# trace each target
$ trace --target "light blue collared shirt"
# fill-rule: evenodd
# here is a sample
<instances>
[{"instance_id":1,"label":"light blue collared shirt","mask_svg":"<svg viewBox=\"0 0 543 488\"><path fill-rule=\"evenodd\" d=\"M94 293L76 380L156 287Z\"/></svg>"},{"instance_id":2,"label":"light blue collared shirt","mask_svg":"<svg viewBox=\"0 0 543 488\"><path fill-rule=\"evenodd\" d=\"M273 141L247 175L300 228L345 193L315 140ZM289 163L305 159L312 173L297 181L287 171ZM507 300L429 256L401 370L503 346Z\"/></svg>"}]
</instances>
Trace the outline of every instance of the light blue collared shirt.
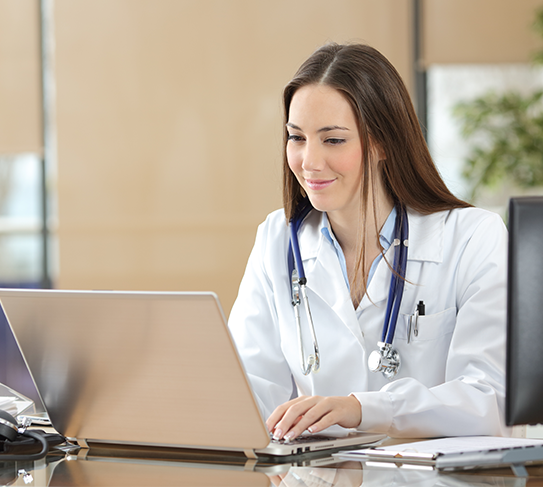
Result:
<instances>
[{"instance_id":1,"label":"light blue collared shirt","mask_svg":"<svg viewBox=\"0 0 543 488\"><path fill-rule=\"evenodd\" d=\"M369 286L371 280L384 253L386 253L394 239L394 233L395 221L397 212L394 206L392 210L380 231L379 240L384 252L378 255L373 262L369 272L367 286ZM326 212L322 212L321 228L321 232L334 247L337 255L347 287L350 292L350 286L348 277L345 257L340 245L332 231Z\"/></svg>"}]
</instances>

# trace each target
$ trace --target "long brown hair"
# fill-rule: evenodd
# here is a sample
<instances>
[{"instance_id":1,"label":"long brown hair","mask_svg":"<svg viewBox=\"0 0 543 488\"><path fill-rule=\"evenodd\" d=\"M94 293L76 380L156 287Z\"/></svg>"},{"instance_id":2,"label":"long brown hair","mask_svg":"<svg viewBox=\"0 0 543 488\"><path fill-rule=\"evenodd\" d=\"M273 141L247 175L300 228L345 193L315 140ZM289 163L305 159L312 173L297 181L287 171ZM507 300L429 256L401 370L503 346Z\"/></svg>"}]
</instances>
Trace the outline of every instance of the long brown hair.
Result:
<instances>
[{"instance_id":1,"label":"long brown hair","mask_svg":"<svg viewBox=\"0 0 543 488\"><path fill-rule=\"evenodd\" d=\"M370 196L371 181L378 175L373 174L369 161L372 148L377 146L383 149L387 159L380 162L377 170L394 203L414 210L423 214L469 206L471 205L455 197L445 185L430 155L408 92L399 74L390 62L378 51L370 46L359 44L342 45L331 43L318 49L304 62L283 92L284 122L288 123L290 103L298 88L313 84L323 84L338 90L350 104L357 120L363 150L361 196L361 221L363 230L367 221L366 209ZM288 133L285 126L284 132L283 171L283 201L286 218L290 221L298 205L305 195L296 178L288 166L286 151ZM361 241L356 275L358 278L364 262L365 245ZM366 277L362 276L361 287L365 290Z\"/></svg>"}]
</instances>

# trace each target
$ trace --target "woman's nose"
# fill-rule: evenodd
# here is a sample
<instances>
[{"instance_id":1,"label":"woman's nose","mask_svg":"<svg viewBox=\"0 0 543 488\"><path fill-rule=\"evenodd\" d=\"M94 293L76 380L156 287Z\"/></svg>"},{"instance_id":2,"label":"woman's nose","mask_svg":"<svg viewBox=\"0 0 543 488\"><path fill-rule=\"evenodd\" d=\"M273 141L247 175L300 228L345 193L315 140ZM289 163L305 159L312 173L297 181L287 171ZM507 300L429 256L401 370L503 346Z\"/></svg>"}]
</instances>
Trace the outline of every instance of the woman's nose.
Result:
<instances>
[{"instance_id":1,"label":"woman's nose","mask_svg":"<svg viewBox=\"0 0 543 488\"><path fill-rule=\"evenodd\" d=\"M312 143L308 143L305 149L302 162L302 167L304 170L309 172L314 171L319 171L323 169L324 163L324 156L321 148L319 144Z\"/></svg>"}]
</instances>

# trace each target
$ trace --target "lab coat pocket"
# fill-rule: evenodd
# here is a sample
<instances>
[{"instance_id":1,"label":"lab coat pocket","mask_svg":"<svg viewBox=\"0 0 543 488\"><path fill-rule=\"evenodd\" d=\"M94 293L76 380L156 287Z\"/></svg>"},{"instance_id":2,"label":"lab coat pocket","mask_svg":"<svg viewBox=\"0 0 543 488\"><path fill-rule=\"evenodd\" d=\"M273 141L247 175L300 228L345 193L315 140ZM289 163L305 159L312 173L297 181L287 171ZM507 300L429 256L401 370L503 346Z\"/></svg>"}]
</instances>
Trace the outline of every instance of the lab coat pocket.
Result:
<instances>
[{"instance_id":1,"label":"lab coat pocket","mask_svg":"<svg viewBox=\"0 0 543 488\"><path fill-rule=\"evenodd\" d=\"M456 308L452 307L436 314L419 316L415 328L415 323L414 318L411 324L411 330L410 327L411 315L403 314L399 318L396 331L396 337L406 342L410 331L410 342L430 340L436 339L443 335L452 333L456 322Z\"/></svg>"},{"instance_id":2,"label":"lab coat pocket","mask_svg":"<svg viewBox=\"0 0 543 488\"><path fill-rule=\"evenodd\" d=\"M438 339L440 337L448 334L452 334L456 321L456 308L453 307L436 314L419 316L417 321L416 328L414 323L412 324L410 341L425 341ZM409 316L407 323L409 327Z\"/></svg>"},{"instance_id":3,"label":"lab coat pocket","mask_svg":"<svg viewBox=\"0 0 543 488\"><path fill-rule=\"evenodd\" d=\"M445 377L446 362L450 345L456 322L456 308L452 307L436 314L419 316L415 327L414 319L410 329L410 315L402 315L398 325L396 347L402 359L400 377L415 377L428 386L433 386L444 381ZM409 342L407 341L409 333Z\"/></svg>"}]
</instances>

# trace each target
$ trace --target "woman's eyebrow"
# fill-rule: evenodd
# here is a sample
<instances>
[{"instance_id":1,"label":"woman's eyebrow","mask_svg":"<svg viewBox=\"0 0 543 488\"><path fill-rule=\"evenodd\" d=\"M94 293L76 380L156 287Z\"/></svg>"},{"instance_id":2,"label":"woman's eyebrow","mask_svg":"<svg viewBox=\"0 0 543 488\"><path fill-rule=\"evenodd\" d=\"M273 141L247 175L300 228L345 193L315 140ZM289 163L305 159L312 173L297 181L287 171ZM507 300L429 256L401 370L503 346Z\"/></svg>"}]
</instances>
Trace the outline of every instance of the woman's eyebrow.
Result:
<instances>
[{"instance_id":1,"label":"woman's eyebrow","mask_svg":"<svg viewBox=\"0 0 543 488\"><path fill-rule=\"evenodd\" d=\"M287 122L286 125L288 127L293 128L293 129L302 131L302 129L296 125L290 122Z\"/></svg>"},{"instance_id":2,"label":"woman's eyebrow","mask_svg":"<svg viewBox=\"0 0 543 488\"><path fill-rule=\"evenodd\" d=\"M318 130L319 134L321 132L326 132L334 130L343 130L347 131L351 130L349 128L335 125L331 126L326 126Z\"/></svg>"},{"instance_id":3,"label":"woman's eyebrow","mask_svg":"<svg viewBox=\"0 0 543 488\"><path fill-rule=\"evenodd\" d=\"M351 130L349 128L336 125L331 125L333 126L326 126L321 128L316 132L326 132L334 130L343 130L347 131ZM297 130L303 131L301 128L294 124L290 122L289 121L286 125L286 126Z\"/></svg>"}]
</instances>

